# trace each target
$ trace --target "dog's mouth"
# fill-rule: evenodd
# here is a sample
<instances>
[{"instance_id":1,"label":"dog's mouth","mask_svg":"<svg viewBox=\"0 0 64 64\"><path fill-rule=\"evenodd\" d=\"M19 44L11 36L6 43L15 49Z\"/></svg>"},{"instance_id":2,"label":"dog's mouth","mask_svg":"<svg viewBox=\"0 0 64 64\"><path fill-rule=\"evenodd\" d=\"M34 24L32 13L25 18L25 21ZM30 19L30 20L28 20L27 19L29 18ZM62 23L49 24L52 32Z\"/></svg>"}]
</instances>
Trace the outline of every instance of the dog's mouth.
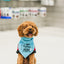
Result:
<instances>
[{"instance_id":1,"label":"dog's mouth","mask_svg":"<svg viewBox=\"0 0 64 64\"><path fill-rule=\"evenodd\" d=\"M26 35L30 37L31 35L32 37L32 32L30 30L29 33Z\"/></svg>"}]
</instances>

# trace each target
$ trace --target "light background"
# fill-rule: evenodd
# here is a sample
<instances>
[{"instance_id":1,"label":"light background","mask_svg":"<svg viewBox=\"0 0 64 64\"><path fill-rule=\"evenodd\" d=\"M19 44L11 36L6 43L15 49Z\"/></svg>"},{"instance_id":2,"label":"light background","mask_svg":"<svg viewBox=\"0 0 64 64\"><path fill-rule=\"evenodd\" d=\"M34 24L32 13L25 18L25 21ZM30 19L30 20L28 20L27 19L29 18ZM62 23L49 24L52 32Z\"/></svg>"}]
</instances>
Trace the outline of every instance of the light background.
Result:
<instances>
[{"instance_id":1,"label":"light background","mask_svg":"<svg viewBox=\"0 0 64 64\"><path fill-rule=\"evenodd\" d=\"M20 37L19 37L16 29L21 22L28 20L34 21L37 25L39 30L39 33L37 37L34 37L34 40L37 51L36 56L37 60L37 64L64 64L64 0L56 0L55 5L56 6L46 6L47 8L47 17L43 18L41 17L33 18L29 17L31 18L25 18L17 20L12 20L12 19L10 20L0 19L0 64L16 64L17 60L17 55L16 53L17 45L20 39ZM31 6L35 7L33 6L39 7L37 6L41 7L42 6L40 2L30 2L25 3L27 2L12 1L10 2L0 2L0 7L9 6L15 7L24 6L24 7L27 6L27 8L30 4L30 8ZM14 5L12 4L15 3ZM29 5L27 4L29 3ZM22 3L24 4L21 4Z\"/></svg>"},{"instance_id":2,"label":"light background","mask_svg":"<svg viewBox=\"0 0 64 64\"><path fill-rule=\"evenodd\" d=\"M37 52L35 55L36 55L37 63L35 64L42 64L40 63L45 64L64 64L64 29L62 28L61 30L61 28L47 27L42 27L44 28L39 28L39 35L36 37L34 37L34 41ZM19 38L16 30L11 31L13 30L9 31L0 32L0 61L1 59L0 64L16 64L17 62L17 54L16 53L17 45L20 39L20 36Z\"/></svg>"}]
</instances>

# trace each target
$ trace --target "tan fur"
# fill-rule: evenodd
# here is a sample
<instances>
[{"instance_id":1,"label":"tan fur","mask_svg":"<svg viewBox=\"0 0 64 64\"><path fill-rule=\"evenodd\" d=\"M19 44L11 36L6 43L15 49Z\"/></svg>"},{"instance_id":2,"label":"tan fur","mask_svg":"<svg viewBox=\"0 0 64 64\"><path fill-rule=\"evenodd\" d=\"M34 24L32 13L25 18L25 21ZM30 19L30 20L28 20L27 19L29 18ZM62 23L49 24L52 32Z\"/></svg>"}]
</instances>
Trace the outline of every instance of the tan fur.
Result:
<instances>
[{"instance_id":1,"label":"tan fur","mask_svg":"<svg viewBox=\"0 0 64 64\"><path fill-rule=\"evenodd\" d=\"M28 36L26 36L25 34L28 33L29 30L27 29L32 28L32 31L34 31L33 33L35 33L32 35L32 38L33 36L37 36L38 33L38 29L36 25L34 22L27 21L22 23L18 28L17 30L18 30L18 33L20 37L28 37ZM27 28L26 27L27 27ZM36 31L36 32L35 32Z\"/></svg>"},{"instance_id":2,"label":"tan fur","mask_svg":"<svg viewBox=\"0 0 64 64\"><path fill-rule=\"evenodd\" d=\"M24 22L19 26L17 30L18 30L18 33L20 37L29 37L30 38L34 36L37 36L38 33L38 29L35 23L30 21L25 21L27 22ZM26 58L25 60L21 54L18 54L17 64L36 64L36 60L34 52L33 54L29 55L29 59ZM31 28L33 33L32 32L32 36L30 37L26 35L29 31L28 29Z\"/></svg>"},{"instance_id":3,"label":"tan fur","mask_svg":"<svg viewBox=\"0 0 64 64\"><path fill-rule=\"evenodd\" d=\"M23 56L22 55L18 53L17 64L23 64Z\"/></svg>"}]
</instances>

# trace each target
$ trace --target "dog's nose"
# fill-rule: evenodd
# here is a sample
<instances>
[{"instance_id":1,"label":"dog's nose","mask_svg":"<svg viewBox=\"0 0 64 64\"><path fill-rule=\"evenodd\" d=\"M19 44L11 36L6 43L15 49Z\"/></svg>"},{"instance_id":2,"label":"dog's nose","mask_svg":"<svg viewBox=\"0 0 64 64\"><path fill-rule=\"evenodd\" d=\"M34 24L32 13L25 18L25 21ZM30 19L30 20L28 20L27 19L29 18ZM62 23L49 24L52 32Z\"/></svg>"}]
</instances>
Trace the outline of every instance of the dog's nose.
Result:
<instances>
[{"instance_id":1,"label":"dog's nose","mask_svg":"<svg viewBox=\"0 0 64 64\"><path fill-rule=\"evenodd\" d=\"M30 27L29 30L32 30Z\"/></svg>"}]
</instances>

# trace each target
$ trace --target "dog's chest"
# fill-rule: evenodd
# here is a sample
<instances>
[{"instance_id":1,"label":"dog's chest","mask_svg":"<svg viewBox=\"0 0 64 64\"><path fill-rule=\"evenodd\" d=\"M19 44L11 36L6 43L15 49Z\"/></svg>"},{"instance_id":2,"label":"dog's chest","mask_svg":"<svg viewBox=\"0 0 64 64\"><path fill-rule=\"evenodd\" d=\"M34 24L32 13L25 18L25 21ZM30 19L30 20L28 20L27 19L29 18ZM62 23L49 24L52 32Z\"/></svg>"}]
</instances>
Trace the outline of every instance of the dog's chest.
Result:
<instances>
[{"instance_id":1,"label":"dog's chest","mask_svg":"<svg viewBox=\"0 0 64 64\"><path fill-rule=\"evenodd\" d=\"M21 46L21 50L26 53L26 52L30 52L32 50L32 46L29 44L22 44Z\"/></svg>"},{"instance_id":2,"label":"dog's chest","mask_svg":"<svg viewBox=\"0 0 64 64\"><path fill-rule=\"evenodd\" d=\"M22 54L24 58L28 57L34 50L34 43L32 39L34 38L30 39L32 40L25 40L21 39L19 43L19 50L21 54Z\"/></svg>"}]
</instances>

